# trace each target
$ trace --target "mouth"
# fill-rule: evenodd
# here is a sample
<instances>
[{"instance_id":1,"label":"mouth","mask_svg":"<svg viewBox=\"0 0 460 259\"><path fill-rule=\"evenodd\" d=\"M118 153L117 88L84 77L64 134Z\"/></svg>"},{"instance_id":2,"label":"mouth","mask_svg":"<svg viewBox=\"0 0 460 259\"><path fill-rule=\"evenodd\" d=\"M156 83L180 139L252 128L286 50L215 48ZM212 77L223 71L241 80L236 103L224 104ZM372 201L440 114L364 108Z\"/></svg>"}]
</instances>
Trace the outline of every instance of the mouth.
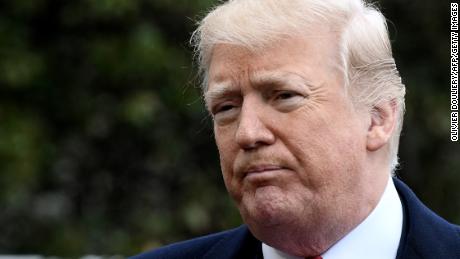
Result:
<instances>
[{"instance_id":1,"label":"mouth","mask_svg":"<svg viewBox=\"0 0 460 259\"><path fill-rule=\"evenodd\" d=\"M274 165L254 165L256 166L251 166L246 170L246 174L260 173L269 171L280 170L285 168L280 166Z\"/></svg>"},{"instance_id":2,"label":"mouth","mask_svg":"<svg viewBox=\"0 0 460 259\"><path fill-rule=\"evenodd\" d=\"M249 166L244 172L244 178L246 178L250 180L265 180L269 178L275 177L277 174L281 173L287 169L287 168L282 166L276 165L252 165L254 166Z\"/></svg>"}]
</instances>

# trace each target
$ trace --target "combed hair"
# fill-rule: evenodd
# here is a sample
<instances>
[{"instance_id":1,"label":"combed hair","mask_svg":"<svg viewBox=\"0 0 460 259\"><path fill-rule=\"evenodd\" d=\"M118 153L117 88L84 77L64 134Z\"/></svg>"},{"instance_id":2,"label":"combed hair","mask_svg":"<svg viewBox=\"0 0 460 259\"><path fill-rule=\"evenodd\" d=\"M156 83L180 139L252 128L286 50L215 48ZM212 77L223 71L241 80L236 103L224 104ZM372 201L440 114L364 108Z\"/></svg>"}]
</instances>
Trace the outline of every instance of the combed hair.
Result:
<instances>
[{"instance_id":1,"label":"combed hair","mask_svg":"<svg viewBox=\"0 0 460 259\"><path fill-rule=\"evenodd\" d=\"M207 75L214 45L222 43L240 45L252 51L262 50L279 40L295 36L312 37L319 26L326 25L339 35L338 43L339 53L338 62L342 70L346 89L355 106L367 108L371 112L376 112L381 104L390 102L396 109L396 125L389 143L389 158L390 167L394 170L398 164L397 154L405 107L404 103L405 89L400 77L393 58L385 17L376 7L361 0L229 0L216 7L200 22L199 26L192 36L191 42L194 47L202 79L202 90L207 91Z\"/></svg>"}]
</instances>

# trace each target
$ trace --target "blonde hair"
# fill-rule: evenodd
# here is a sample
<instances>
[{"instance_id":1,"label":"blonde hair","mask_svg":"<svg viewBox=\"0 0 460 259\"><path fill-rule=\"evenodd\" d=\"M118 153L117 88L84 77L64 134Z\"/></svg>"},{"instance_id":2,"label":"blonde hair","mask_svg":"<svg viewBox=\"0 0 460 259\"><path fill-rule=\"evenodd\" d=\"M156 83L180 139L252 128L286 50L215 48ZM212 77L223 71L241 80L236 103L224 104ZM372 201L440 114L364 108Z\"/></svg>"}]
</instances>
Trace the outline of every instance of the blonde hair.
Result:
<instances>
[{"instance_id":1,"label":"blonde hair","mask_svg":"<svg viewBox=\"0 0 460 259\"><path fill-rule=\"evenodd\" d=\"M394 170L398 164L397 154L405 107L404 102L405 89L398 72L392 54L386 21L381 12L375 7L360 0L229 0L213 9L200 23L198 29L193 33L191 42L194 47L203 81L203 91L207 90L207 75L213 48L216 44L223 43L240 45L251 50L262 50L274 42L290 36L312 35L320 25L327 25L340 35L339 42L340 53L339 60L342 66L347 91L355 105L368 108L372 113L379 104L390 102L396 109L397 122L389 143L389 151L390 167Z\"/></svg>"}]
</instances>

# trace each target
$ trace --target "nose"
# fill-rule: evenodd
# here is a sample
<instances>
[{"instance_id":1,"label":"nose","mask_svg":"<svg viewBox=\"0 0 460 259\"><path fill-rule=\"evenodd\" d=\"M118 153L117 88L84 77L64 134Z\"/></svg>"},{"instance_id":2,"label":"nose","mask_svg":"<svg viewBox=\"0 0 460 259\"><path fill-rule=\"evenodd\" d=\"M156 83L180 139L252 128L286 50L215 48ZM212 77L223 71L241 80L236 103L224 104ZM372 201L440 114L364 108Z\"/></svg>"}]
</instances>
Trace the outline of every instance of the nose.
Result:
<instances>
[{"instance_id":1,"label":"nose","mask_svg":"<svg viewBox=\"0 0 460 259\"><path fill-rule=\"evenodd\" d=\"M259 148L259 147L273 144L275 141L275 136L272 131L270 126L271 120L268 116L270 115L268 110L262 105L250 100L245 100L243 103L241 108L238 126L235 137L236 141L241 148L245 150L251 150Z\"/></svg>"}]
</instances>

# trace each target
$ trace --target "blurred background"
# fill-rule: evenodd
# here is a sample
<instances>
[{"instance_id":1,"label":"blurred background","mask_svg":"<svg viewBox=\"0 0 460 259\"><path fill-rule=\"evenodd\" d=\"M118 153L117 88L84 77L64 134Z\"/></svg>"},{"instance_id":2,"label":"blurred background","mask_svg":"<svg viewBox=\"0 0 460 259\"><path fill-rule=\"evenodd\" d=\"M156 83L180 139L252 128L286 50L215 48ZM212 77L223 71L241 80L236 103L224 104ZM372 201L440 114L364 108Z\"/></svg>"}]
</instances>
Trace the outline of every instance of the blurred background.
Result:
<instances>
[{"instance_id":1,"label":"blurred background","mask_svg":"<svg viewBox=\"0 0 460 259\"><path fill-rule=\"evenodd\" d=\"M217 1L205 0L93 0L68 1L56 0L0 0L0 254L36 254L71 257L87 254L130 255L171 242L236 226L242 223L227 194L222 181L212 131L212 123L200 98L199 84L188 41L196 22ZM400 148L401 168L398 174L429 207L450 221L460 224L460 145L450 142L449 6L447 1L384 0L378 4L388 18L395 56L407 89L407 110Z\"/></svg>"}]
</instances>

